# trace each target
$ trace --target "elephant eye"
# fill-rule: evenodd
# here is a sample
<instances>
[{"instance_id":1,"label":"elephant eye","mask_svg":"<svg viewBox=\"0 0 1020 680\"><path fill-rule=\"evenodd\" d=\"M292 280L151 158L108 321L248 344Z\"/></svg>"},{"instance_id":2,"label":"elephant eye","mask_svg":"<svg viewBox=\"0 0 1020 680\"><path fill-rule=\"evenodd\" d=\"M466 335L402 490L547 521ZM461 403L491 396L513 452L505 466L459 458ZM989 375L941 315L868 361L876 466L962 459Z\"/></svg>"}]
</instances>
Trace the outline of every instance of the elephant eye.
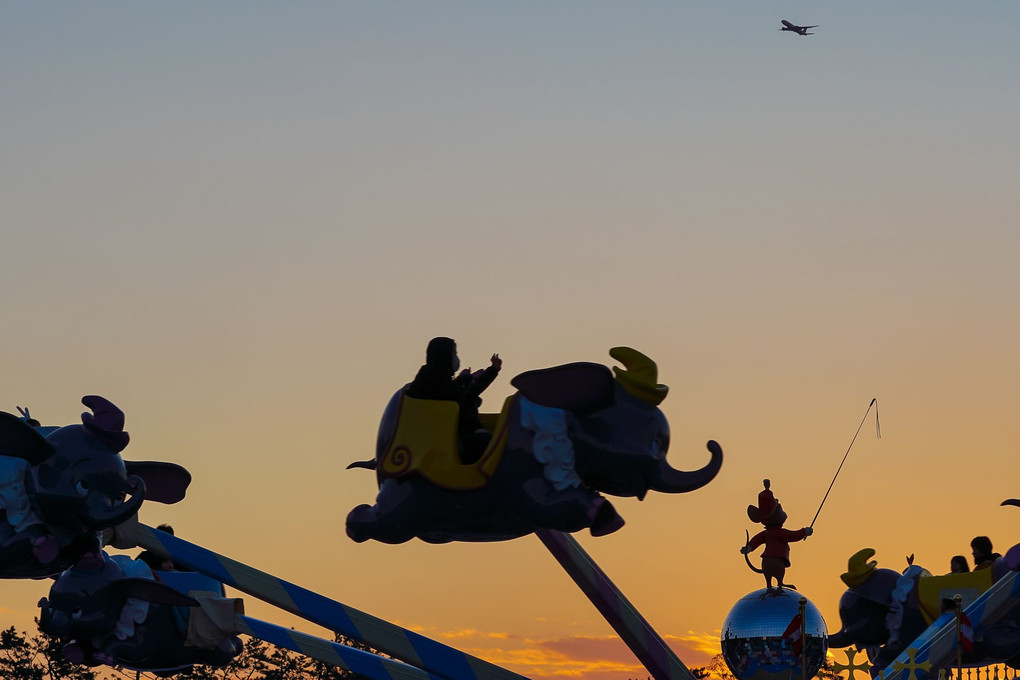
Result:
<instances>
[{"instance_id":1,"label":"elephant eye","mask_svg":"<svg viewBox=\"0 0 1020 680\"><path fill-rule=\"evenodd\" d=\"M88 486L86 482L82 481L78 481L76 484L75 489L78 494L82 496L87 495L88 490Z\"/></svg>"},{"instance_id":2,"label":"elephant eye","mask_svg":"<svg viewBox=\"0 0 1020 680\"><path fill-rule=\"evenodd\" d=\"M80 618L82 614L82 610L79 608L80 609L76 609L71 612L71 618L75 620L76 620Z\"/></svg>"}]
</instances>

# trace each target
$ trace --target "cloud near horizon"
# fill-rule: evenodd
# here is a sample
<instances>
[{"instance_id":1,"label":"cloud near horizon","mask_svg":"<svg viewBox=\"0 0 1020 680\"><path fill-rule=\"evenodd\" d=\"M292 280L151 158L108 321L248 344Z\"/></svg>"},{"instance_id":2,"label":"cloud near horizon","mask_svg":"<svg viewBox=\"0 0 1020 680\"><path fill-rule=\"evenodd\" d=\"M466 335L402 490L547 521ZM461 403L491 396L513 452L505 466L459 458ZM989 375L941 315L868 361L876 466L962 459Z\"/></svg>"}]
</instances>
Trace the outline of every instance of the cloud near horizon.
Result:
<instances>
[{"instance_id":1,"label":"cloud near horizon","mask_svg":"<svg viewBox=\"0 0 1020 680\"><path fill-rule=\"evenodd\" d=\"M480 638L499 639L508 639L512 637L509 633L501 632L489 632L479 631L475 629L466 629L457 631L449 631L439 634L438 637L445 639Z\"/></svg>"},{"instance_id":2,"label":"cloud near horizon","mask_svg":"<svg viewBox=\"0 0 1020 680\"><path fill-rule=\"evenodd\" d=\"M463 651L529 677L558 678L583 678L587 680L620 680L624 678L646 678L648 672L618 636L569 635L550 639L537 639L506 632L495 632L463 629L440 632L417 630L438 639L449 641ZM686 634L667 634L662 637L688 667L707 665L720 650L718 634L690 632Z\"/></svg>"}]
</instances>

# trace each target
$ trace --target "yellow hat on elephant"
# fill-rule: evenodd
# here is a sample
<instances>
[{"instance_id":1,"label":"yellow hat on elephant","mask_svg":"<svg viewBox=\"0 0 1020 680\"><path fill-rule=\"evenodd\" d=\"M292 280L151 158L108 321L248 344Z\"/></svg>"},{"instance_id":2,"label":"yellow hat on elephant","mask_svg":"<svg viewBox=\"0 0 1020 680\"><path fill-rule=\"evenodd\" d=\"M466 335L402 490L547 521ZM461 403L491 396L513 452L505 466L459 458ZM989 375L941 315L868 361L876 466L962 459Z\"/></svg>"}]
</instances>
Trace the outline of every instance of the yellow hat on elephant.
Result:
<instances>
[{"instance_id":1,"label":"yellow hat on elephant","mask_svg":"<svg viewBox=\"0 0 1020 680\"><path fill-rule=\"evenodd\" d=\"M615 347L610 350L610 356L623 364L625 368L613 367L616 379L627 392L637 398L653 405L658 405L664 400L668 392L668 386L657 383L657 366L653 360L634 349L627 347Z\"/></svg>"},{"instance_id":2,"label":"yellow hat on elephant","mask_svg":"<svg viewBox=\"0 0 1020 680\"><path fill-rule=\"evenodd\" d=\"M841 579L848 587L853 588L859 586L870 577L877 567L877 562L867 560L875 555L875 550L871 548L866 548L859 551L849 558L848 563L848 572L841 575Z\"/></svg>"}]
</instances>

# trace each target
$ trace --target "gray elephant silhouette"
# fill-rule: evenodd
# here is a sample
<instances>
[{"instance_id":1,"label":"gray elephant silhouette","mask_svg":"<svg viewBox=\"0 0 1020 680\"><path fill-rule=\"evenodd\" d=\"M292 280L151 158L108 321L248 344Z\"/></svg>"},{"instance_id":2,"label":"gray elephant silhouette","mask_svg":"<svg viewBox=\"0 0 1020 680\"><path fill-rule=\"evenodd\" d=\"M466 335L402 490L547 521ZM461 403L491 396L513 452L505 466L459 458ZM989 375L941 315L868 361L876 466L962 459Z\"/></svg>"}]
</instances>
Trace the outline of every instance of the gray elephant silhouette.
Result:
<instances>
[{"instance_id":1,"label":"gray elephant silhouette","mask_svg":"<svg viewBox=\"0 0 1020 680\"><path fill-rule=\"evenodd\" d=\"M222 585L197 573L154 572L143 562L121 555L111 556L101 552L88 555L57 577L47 597L40 600L39 629L60 640L66 657L72 662L88 666L117 665L141 671L179 671L196 664L223 666L241 651L241 643L229 625L240 601L222 597ZM208 625L197 625L199 618L205 622L226 619L226 630ZM206 617L205 611L221 612L226 608L227 616ZM206 631L200 640L194 632L197 628Z\"/></svg>"},{"instance_id":2,"label":"gray elephant silhouette","mask_svg":"<svg viewBox=\"0 0 1020 680\"><path fill-rule=\"evenodd\" d=\"M347 515L347 534L354 540L400 543L416 537L428 542L509 540L543 528L572 532L587 528L595 535L609 534L623 526L623 520L603 494L643 498L647 492L686 493L708 484L720 470L723 456L720 446L709 440L710 461L691 473L672 468L666 460L670 427L658 406L669 389L658 383L655 362L634 349L618 347L609 351L625 368L614 367L615 377L605 365L577 363L522 373L511 381L518 392L507 399L500 413L482 415L482 422L493 435L481 457L465 465L459 460L457 436L458 406L453 402L409 398L402 388L392 398L382 416L375 459L348 466L375 468L380 486L375 505L360 504Z\"/></svg>"},{"instance_id":3,"label":"gray elephant silhouette","mask_svg":"<svg viewBox=\"0 0 1020 680\"><path fill-rule=\"evenodd\" d=\"M947 608L955 594L963 594L965 607L1010 570L1003 559L999 558L991 568L965 573L934 576L917 565L911 565L902 574L889 569L877 568L877 562L870 559L876 552L867 547L854 554L848 561L848 571L840 577L848 587L839 601L840 630L828 636L829 648L854 646L867 651L874 675L894 661ZM1020 664L1020 606L1014 606L1011 611L985 630L982 639L975 642L973 650L963 655L966 663L1004 663L1015 668Z\"/></svg>"},{"instance_id":4,"label":"gray elephant silhouette","mask_svg":"<svg viewBox=\"0 0 1020 680\"><path fill-rule=\"evenodd\" d=\"M144 499L170 504L182 500L192 477L182 466L159 462L125 462L121 455L130 438L124 427L124 414L114 404L99 396L85 396L81 402L93 412L82 413L82 425L40 428L27 414L22 418L0 411L0 578L41 578L61 573L84 555L99 550L98 532L122 523L135 515Z\"/></svg>"}]
</instances>

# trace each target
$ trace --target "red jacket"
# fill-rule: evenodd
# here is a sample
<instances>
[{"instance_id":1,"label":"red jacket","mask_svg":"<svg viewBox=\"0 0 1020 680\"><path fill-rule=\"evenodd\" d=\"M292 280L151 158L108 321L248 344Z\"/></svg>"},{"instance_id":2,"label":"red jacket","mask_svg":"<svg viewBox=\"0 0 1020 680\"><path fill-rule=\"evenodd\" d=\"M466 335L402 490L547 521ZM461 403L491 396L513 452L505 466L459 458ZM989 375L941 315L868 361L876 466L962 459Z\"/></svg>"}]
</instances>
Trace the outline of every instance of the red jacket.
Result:
<instances>
[{"instance_id":1,"label":"red jacket","mask_svg":"<svg viewBox=\"0 0 1020 680\"><path fill-rule=\"evenodd\" d=\"M750 539L748 546L748 553L764 543L765 547L762 557L772 557L784 559L786 567L790 566L789 556L790 554L789 543L803 540L807 536L804 528L796 531L788 530L781 527L768 527Z\"/></svg>"}]
</instances>

